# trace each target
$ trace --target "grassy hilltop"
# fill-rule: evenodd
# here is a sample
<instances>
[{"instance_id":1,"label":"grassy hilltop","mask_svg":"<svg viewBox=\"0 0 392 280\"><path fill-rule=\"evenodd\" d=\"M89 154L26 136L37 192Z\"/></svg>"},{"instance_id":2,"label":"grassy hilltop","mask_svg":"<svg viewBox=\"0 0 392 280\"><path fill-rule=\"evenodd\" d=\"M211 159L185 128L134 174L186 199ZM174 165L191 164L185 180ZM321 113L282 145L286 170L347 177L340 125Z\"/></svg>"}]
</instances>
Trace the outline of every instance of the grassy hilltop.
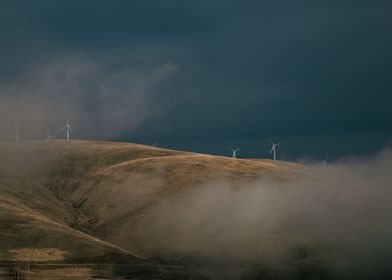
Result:
<instances>
[{"instance_id":1,"label":"grassy hilltop","mask_svg":"<svg viewBox=\"0 0 392 280\"><path fill-rule=\"evenodd\" d=\"M17 143L0 143L0 241L0 260L25 260L46 261L102 259L109 262L115 262L123 258L129 263L141 263L148 262L148 240L144 239L139 226L157 204L163 201L175 198L208 182L221 181L229 182L234 187L240 187L242 182L252 182L261 177L273 180L285 180L303 175L301 166L284 162L265 160L246 160L177 151L135 144L122 143L54 140L56 141L29 141Z\"/></svg>"}]
</instances>

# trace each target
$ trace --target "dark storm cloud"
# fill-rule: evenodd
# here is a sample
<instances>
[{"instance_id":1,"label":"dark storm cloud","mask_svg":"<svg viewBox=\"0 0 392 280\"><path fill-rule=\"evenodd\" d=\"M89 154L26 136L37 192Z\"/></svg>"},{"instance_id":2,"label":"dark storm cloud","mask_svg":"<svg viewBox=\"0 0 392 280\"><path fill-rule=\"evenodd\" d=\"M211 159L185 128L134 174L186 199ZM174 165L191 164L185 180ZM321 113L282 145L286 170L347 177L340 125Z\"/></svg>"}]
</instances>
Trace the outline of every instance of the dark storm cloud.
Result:
<instances>
[{"instance_id":1,"label":"dark storm cloud","mask_svg":"<svg viewBox=\"0 0 392 280\"><path fill-rule=\"evenodd\" d=\"M172 64L181 69L168 79L162 79L151 101L164 109L158 113L146 116L137 127L125 127L121 139L148 143L157 141L165 146L224 154L227 145L242 145L244 156L266 155L267 136L284 142L280 152L287 158L325 154L366 153L379 149L388 142L392 134L391 92L392 54L391 19L389 15L392 5L389 1L331 1L327 3L282 1L263 3L259 1L134 1L118 1L109 3L104 1L40 1L36 3L8 1L2 3L1 16L0 79L7 83L65 57L76 55L84 57L108 74L113 69L140 66ZM85 97L94 100L94 93L85 88ZM318 142L310 146L305 142Z\"/></svg>"}]
</instances>

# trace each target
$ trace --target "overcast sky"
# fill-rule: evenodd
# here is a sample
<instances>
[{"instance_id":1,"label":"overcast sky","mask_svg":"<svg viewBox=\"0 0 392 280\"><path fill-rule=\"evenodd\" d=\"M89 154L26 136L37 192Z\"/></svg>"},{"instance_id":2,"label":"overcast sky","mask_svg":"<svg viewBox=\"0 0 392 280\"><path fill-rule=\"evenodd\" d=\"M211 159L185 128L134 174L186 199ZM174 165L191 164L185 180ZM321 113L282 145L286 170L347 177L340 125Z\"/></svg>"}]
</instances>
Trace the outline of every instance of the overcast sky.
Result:
<instances>
[{"instance_id":1,"label":"overcast sky","mask_svg":"<svg viewBox=\"0 0 392 280\"><path fill-rule=\"evenodd\" d=\"M308 157L318 159L328 154L331 158L352 155L365 155L375 153L391 143L392 135L392 1L381 1L227 1L182 0L164 1L135 0L131 1L0 1L0 118L4 141L12 137L12 121L18 119L24 129L24 138L39 138L46 129L63 138L57 130L68 118L73 126L74 138L118 140L150 144L157 142L158 146L224 155L229 154L228 145L241 147L240 157L270 157L268 138L281 143L279 158L290 160Z\"/></svg>"}]
</instances>

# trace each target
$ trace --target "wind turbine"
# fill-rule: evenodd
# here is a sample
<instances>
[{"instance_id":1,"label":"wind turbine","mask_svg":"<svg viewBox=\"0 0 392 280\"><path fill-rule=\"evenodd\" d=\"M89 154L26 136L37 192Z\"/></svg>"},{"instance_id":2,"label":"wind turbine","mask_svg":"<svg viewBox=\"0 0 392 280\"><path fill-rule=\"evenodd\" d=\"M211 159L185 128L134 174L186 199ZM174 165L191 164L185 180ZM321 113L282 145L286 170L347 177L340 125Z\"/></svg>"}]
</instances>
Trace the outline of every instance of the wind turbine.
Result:
<instances>
[{"instance_id":1,"label":"wind turbine","mask_svg":"<svg viewBox=\"0 0 392 280\"><path fill-rule=\"evenodd\" d=\"M20 128L19 123L18 121L15 121L16 138L16 142L19 142L20 138L20 130L19 132Z\"/></svg>"},{"instance_id":2,"label":"wind turbine","mask_svg":"<svg viewBox=\"0 0 392 280\"><path fill-rule=\"evenodd\" d=\"M326 155L322 162L324 167L326 167L327 163L328 155Z\"/></svg>"},{"instance_id":3,"label":"wind turbine","mask_svg":"<svg viewBox=\"0 0 392 280\"><path fill-rule=\"evenodd\" d=\"M46 133L46 139L47 141L51 140L55 138L55 136L50 135L48 131Z\"/></svg>"},{"instance_id":4,"label":"wind turbine","mask_svg":"<svg viewBox=\"0 0 392 280\"><path fill-rule=\"evenodd\" d=\"M228 148L233 152L232 157L232 158L236 159L237 157L236 156L237 150L238 152L241 148L234 149L231 147Z\"/></svg>"},{"instance_id":5,"label":"wind turbine","mask_svg":"<svg viewBox=\"0 0 392 280\"><path fill-rule=\"evenodd\" d=\"M271 151L269 152L273 153L273 159L276 160L276 147L280 145L282 143L275 143L271 141L273 140L268 140L271 142L272 146Z\"/></svg>"},{"instance_id":6,"label":"wind turbine","mask_svg":"<svg viewBox=\"0 0 392 280\"><path fill-rule=\"evenodd\" d=\"M66 129L66 139L69 140L70 138L70 132L72 132L71 126L70 125L68 121L67 119L67 122L65 126L58 131L62 131L62 130Z\"/></svg>"}]
</instances>

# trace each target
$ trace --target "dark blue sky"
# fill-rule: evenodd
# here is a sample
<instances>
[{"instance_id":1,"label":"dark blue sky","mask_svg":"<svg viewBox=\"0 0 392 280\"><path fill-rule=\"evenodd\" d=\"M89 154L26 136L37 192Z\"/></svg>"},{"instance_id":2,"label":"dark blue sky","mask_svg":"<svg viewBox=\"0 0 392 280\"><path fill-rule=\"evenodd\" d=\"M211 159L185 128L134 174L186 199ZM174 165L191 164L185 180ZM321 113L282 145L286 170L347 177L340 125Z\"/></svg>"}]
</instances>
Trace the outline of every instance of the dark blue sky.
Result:
<instances>
[{"instance_id":1,"label":"dark blue sky","mask_svg":"<svg viewBox=\"0 0 392 280\"><path fill-rule=\"evenodd\" d=\"M79 116L93 123L105 123L96 113L104 111L108 119L116 115L103 129L107 130L122 117L138 119L134 124L115 127L121 131L109 139L151 144L157 141L159 146L218 154L228 154L227 145L241 146L241 157L268 157L269 138L283 143L278 155L285 159L296 159L304 157L321 158L328 154L332 157L369 154L378 151L390 143L392 136L392 28L392 1L190 1L74 1L0 1L0 81L3 85L0 98L18 96L18 104L30 94L48 90L45 99L58 106L60 100L82 104L76 113L65 110L74 124L75 135L84 138L103 138L90 133L83 134ZM81 61L89 61L81 74L72 74L72 83L59 87L63 75L62 65L74 70L69 61L76 61L79 66ZM59 73L56 77L60 82L47 88L48 80L53 81L52 72ZM138 106L128 108L137 114L122 112L127 102ZM110 110L104 108L108 98L106 92L110 92ZM77 86L78 95L72 94Z\"/></svg>"}]
</instances>

